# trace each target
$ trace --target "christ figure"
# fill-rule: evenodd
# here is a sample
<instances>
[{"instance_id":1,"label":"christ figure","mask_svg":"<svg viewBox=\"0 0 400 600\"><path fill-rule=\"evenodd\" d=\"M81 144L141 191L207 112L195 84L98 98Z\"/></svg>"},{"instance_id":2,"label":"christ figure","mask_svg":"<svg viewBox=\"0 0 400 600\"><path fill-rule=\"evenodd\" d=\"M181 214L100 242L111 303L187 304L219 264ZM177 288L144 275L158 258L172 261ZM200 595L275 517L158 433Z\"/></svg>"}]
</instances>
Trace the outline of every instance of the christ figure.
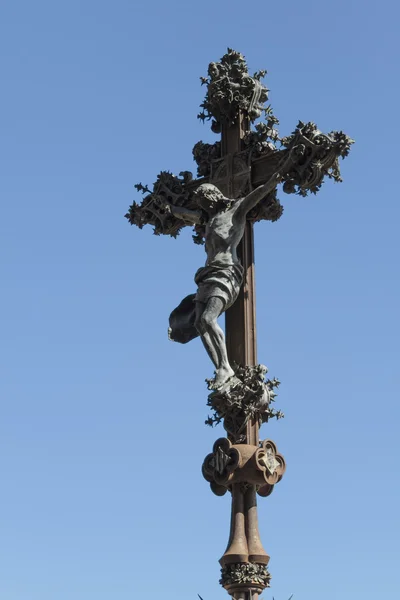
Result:
<instances>
[{"instance_id":1,"label":"christ figure","mask_svg":"<svg viewBox=\"0 0 400 600\"><path fill-rule=\"evenodd\" d=\"M200 335L204 346L215 367L215 378L209 382L209 389L219 390L234 377L234 371L228 359L224 334L217 321L218 317L230 307L236 300L243 281L243 268L237 255L237 248L244 234L248 212L274 189L281 179L280 174L274 174L265 184L258 187L243 198L235 200L227 199L213 184L201 184L194 193L199 210L191 210L169 204L165 206L174 216L183 220L188 224L196 224L205 223L205 248L207 256L206 264L195 273L195 281L198 293L187 296L171 314L169 334L171 340L185 343Z\"/></svg>"}]
</instances>

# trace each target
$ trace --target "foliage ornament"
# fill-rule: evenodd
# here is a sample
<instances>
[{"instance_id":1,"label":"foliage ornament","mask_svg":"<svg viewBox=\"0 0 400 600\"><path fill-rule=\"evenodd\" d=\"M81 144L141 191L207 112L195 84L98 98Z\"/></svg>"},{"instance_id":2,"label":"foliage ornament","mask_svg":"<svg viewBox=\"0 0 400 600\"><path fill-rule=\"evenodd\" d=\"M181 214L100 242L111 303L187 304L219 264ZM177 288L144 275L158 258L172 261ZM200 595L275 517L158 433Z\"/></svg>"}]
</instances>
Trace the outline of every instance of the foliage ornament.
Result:
<instances>
[{"instance_id":1,"label":"foliage ornament","mask_svg":"<svg viewBox=\"0 0 400 600\"><path fill-rule=\"evenodd\" d=\"M228 564L221 569L221 575L220 584L229 591L243 584L252 585L256 588L264 589L270 587L271 576L266 566L266 565L254 563L239 563L237 564Z\"/></svg>"},{"instance_id":2,"label":"foliage ornament","mask_svg":"<svg viewBox=\"0 0 400 600\"><path fill-rule=\"evenodd\" d=\"M244 55L229 48L219 63L215 62L210 63L207 77L201 77L202 85L207 85L206 97L201 105L202 110L197 117L203 121L212 119L211 128L213 132L220 133L222 124L229 126L235 124L238 118L239 112L245 114L251 122L260 117L264 109L264 104L268 98L268 90L261 82L267 71L259 71L250 76Z\"/></svg>"},{"instance_id":3,"label":"foliage ornament","mask_svg":"<svg viewBox=\"0 0 400 600\"><path fill-rule=\"evenodd\" d=\"M288 194L295 193L304 197L310 192L316 194L319 190L324 180L325 176L337 182L342 182L339 163L338 159L347 157L354 140L342 132L333 131L329 134L323 134L313 122L305 123L300 121L291 135L281 140L282 145L291 153L292 165L284 175L283 191Z\"/></svg>"},{"instance_id":4,"label":"foliage ornament","mask_svg":"<svg viewBox=\"0 0 400 600\"><path fill-rule=\"evenodd\" d=\"M235 376L230 383L222 389L212 392L208 397L207 405L213 410L213 414L206 420L206 425L213 426L223 421L225 428L236 441L240 441L243 437L246 425L249 419L257 419L260 424L266 422L272 418L280 419L284 416L283 412L272 407L270 403L275 402L276 393L274 390L278 388L280 384L279 379L264 379L268 370L266 366L260 364L255 366L236 366Z\"/></svg>"},{"instance_id":5,"label":"foliage ornament","mask_svg":"<svg viewBox=\"0 0 400 600\"><path fill-rule=\"evenodd\" d=\"M341 183L339 159L347 156L354 140L341 131L334 131L328 134L321 133L313 122L305 123L300 121L291 135L281 138L277 126L279 122L270 106L265 106L269 90L260 82L266 74L265 70L250 75L243 55L229 48L219 62L210 63L207 77L201 77L202 84L208 87L199 117L203 121L212 120L211 129L218 133L222 126L229 126L237 122L239 113L248 118L248 130L243 140L243 149L240 154L251 170L257 170L264 166L269 170L281 170L284 193L306 196L310 193L317 194L326 176ZM179 220L166 209L167 203L193 210L198 209L193 193L197 186L210 180L213 167L221 158L221 141L210 144L198 141L193 148L193 157L197 165L198 180L194 180L191 171L183 171L177 176L167 171L161 172L151 188L140 183L134 187L145 195L141 203L133 202L125 216L131 224L141 228L147 224L153 225L154 233L177 237L182 228L188 225ZM276 188L248 217L254 221L264 220L277 221L283 213L283 209L276 195ZM204 225L195 225L193 238L196 243L203 243ZM252 125L262 114L264 120Z\"/></svg>"}]
</instances>

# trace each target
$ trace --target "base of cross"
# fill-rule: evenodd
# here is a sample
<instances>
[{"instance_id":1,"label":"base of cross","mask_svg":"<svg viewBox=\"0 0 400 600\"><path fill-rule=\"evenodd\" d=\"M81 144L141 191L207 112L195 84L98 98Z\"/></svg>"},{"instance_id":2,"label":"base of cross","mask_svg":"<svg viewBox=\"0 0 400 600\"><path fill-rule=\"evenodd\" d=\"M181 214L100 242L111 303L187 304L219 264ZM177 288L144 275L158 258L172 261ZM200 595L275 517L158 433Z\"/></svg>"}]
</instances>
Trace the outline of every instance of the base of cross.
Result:
<instances>
[{"instance_id":1,"label":"base of cross","mask_svg":"<svg viewBox=\"0 0 400 600\"><path fill-rule=\"evenodd\" d=\"M285 470L285 462L283 456L278 453L276 446L271 440L266 440L257 446L244 443L233 444L226 438L220 438L214 443L213 450L204 460L202 470L204 478L210 483L211 490L219 497L229 491L232 496L232 510L230 534L226 550L220 560L222 568L221 584L233 598L249 600L258 596L269 584L271 577L267 568L270 557L263 548L259 533L257 507L257 493L264 497L271 494L275 484L281 480Z\"/></svg>"},{"instance_id":2,"label":"base of cross","mask_svg":"<svg viewBox=\"0 0 400 600\"><path fill-rule=\"evenodd\" d=\"M209 483L214 494L221 496L230 491L232 498L232 508L230 534L226 550L220 560L222 569L220 583L234 600L256 600L265 588L269 587L271 577L267 568L269 557L261 542L258 525L257 496L265 497L271 494L276 483L280 482L285 470L285 460L271 440L258 442L258 435L254 438L249 438L247 429L250 423L257 428L272 417L279 418L284 414L270 406L275 400L275 390L280 384L279 379L266 379L267 369L264 365L242 366L233 364L234 374L223 386L213 391L213 380L208 381L210 392L207 404L212 410L212 414L205 423L212 426L222 421L228 437L218 439L214 444L212 452L206 456L202 468L203 476Z\"/></svg>"},{"instance_id":3,"label":"base of cross","mask_svg":"<svg viewBox=\"0 0 400 600\"><path fill-rule=\"evenodd\" d=\"M274 417L278 419L284 416L282 412L272 407L276 394L274 390L280 385L279 379L264 379L268 369L264 365L260 364L255 366L245 366L234 365L235 375L228 380L225 384L209 394L207 405L213 410L213 414L206 420L206 424L213 426L223 421L225 430L229 433L230 439L236 443L244 442L246 437L246 426L249 420L256 420L260 425ZM213 380L206 380L209 389L213 389Z\"/></svg>"}]
</instances>

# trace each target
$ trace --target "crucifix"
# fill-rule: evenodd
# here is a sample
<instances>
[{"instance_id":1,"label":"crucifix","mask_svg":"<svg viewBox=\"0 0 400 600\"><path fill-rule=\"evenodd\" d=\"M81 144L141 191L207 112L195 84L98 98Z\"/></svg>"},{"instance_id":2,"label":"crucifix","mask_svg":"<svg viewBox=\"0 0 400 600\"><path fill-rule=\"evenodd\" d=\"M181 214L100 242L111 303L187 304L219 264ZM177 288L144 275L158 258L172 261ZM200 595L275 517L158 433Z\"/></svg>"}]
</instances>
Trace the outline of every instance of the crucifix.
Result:
<instances>
[{"instance_id":1,"label":"crucifix","mask_svg":"<svg viewBox=\"0 0 400 600\"><path fill-rule=\"evenodd\" d=\"M342 132L321 133L314 123L299 122L292 135L280 137L277 127L279 123L270 106L265 106L269 92L262 82L267 72L259 71L250 76L244 56L230 48L220 61L209 65L208 76L200 79L207 89L199 119L211 121L211 129L222 138L214 144L197 143L192 150L199 174L196 180L188 170L176 176L166 171L160 173L152 189L139 183L136 188L146 194L141 204L133 203L125 217L140 228L147 224L153 225L155 234L177 236L182 227L193 226L195 243L205 243L206 263L195 274L196 292L189 295L171 312L169 334L172 340L185 344L199 335L215 369L215 376L207 380L210 393L207 402L213 413L205 422L211 426L223 422L227 436L218 439L203 464L203 475L216 495L232 494L231 528L227 548L220 561L222 572L220 583L235 600L257 600L258 596L270 584L269 558L260 541L257 512L257 495L267 497L284 475L285 462L273 441L259 439L260 426L272 417L281 418L282 412L272 407L279 383L277 379L265 379L267 368L257 363L255 302L254 222L261 220L277 221L284 211L277 197L277 185L282 184L283 193L305 195L319 191L325 176L341 182L338 158L347 156L353 140ZM225 312L225 334L216 321Z\"/></svg>"}]
</instances>

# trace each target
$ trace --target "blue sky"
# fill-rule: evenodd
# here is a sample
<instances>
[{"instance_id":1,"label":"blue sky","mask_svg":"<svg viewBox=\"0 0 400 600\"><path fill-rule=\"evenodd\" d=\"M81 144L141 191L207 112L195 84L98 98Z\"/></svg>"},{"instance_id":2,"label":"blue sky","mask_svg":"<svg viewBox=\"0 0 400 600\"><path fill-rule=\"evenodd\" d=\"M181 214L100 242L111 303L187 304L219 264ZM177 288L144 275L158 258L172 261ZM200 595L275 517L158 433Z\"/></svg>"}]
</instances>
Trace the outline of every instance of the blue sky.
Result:
<instances>
[{"instance_id":1,"label":"blue sky","mask_svg":"<svg viewBox=\"0 0 400 600\"><path fill-rule=\"evenodd\" d=\"M223 430L204 427L207 415L205 379L213 369L198 339L187 346L169 343L166 333L169 311L194 288L193 273L204 262L203 249L192 244L189 231L174 240L130 227L122 215L138 195L132 186L139 181L152 183L160 170L195 170L190 151L197 140L213 141L213 134L195 118L205 90L198 84L210 61L219 59L228 45L245 53L251 70L267 68L270 98L284 135L291 132L299 119L315 121L322 130L342 129L357 140L342 168L344 184L326 183L317 197L301 198L279 194L286 209L280 222L256 225L258 357L282 383L277 401L287 418L263 427L262 436L273 438L289 464L285 476L270 498L260 501L260 526L264 546L271 556L272 588L263 598L318 600L396 598L399 592L399 324L398 93L398 6L395 2L314 1L253 4L234 1L170 2L3 0L0 7L1 138L0 147L1 248L0 443L0 599L8 600L124 600L145 597L175 600L228 598L218 584L218 560L226 547L229 525L229 497L215 498L200 474L201 462Z\"/></svg>"}]
</instances>

